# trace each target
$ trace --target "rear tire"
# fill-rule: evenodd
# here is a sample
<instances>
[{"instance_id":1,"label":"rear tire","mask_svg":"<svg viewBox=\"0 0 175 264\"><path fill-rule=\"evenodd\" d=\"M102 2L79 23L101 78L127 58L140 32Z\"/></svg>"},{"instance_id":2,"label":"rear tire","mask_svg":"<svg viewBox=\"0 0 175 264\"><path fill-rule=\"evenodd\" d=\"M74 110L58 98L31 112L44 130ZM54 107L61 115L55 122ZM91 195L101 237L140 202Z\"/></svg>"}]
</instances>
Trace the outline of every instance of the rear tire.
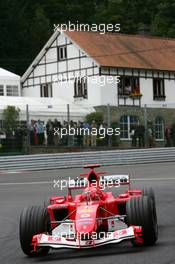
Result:
<instances>
[{"instance_id":1,"label":"rear tire","mask_svg":"<svg viewBox=\"0 0 175 264\"><path fill-rule=\"evenodd\" d=\"M49 252L49 248L47 247L40 248L37 252L33 252L33 246L31 245L32 241L32 237L37 234L43 233L48 231L48 215L47 208L40 206L30 206L32 207L25 208L22 212L20 217L19 234L21 247L24 253L25 254L32 257L37 256L41 256L45 255Z\"/></svg>"},{"instance_id":2,"label":"rear tire","mask_svg":"<svg viewBox=\"0 0 175 264\"><path fill-rule=\"evenodd\" d=\"M158 238L158 228L157 223L156 208L154 208L153 202L151 198L147 196L143 196L141 197L136 197L131 199L127 202L126 207L127 223L129 226L132 225L141 226L142 228L142 232L143 244L146 245L151 246L155 244ZM136 246L137 246L136 240L132 243Z\"/></svg>"}]
</instances>

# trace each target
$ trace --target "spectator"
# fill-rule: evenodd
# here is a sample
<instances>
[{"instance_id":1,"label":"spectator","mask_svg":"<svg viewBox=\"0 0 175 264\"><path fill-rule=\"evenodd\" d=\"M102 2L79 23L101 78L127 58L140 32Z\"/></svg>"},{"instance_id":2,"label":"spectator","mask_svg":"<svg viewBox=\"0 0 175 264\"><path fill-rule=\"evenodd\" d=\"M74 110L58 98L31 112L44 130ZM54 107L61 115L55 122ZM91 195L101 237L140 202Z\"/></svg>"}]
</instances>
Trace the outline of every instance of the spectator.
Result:
<instances>
[{"instance_id":1,"label":"spectator","mask_svg":"<svg viewBox=\"0 0 175 264\"><path fill-rule=\"evenodd\" d=\"M44 138L44 127L43 123L39 120L38 121L36 124L37 131L36 132L38 136L38 144L41 145L43 144Z\"/></svg>"},{"instance_id":2,"label":"spectator","mask_svg":"<svg viewBox=\"0 0 175 264\"><path fill-rule=\"evenodd\" d=\"M134 126L132 129L131 127L130 133L131 141L131 145L132 147L136 147L137 143L136 130L136 129Z\"/></svg>"},{"instance_id":3,"label":"spectator","mask_svg":"<svg viewBox=\"0 0 175 264\"><path fill-rule=\"evenodd\" d=\"M148 146L150 147L154 147L155 146L154 139L153 130L150 126L148 129Z\"/></svg>"},{"instance_id":4,"label":"spectator","mask_svg":"<svg viewBox=\"0 0 175 264\"><path fill-rule=\"evenodd\" d=\"M25 130L21 128L23 127L18 126L15 131L15 138L16 144L15 144L18 149L22 149L23 143L23 130Z\"/></svg>"},{"instance_id":5,"label":"spectator","mask_svg":"<svg viewBox=\"0 0 175 264\"><path fill-rule=\"evenodd\" d=\"M68 143L68 135L63 135L61 141L62 145L66 145L67 147ZM65 127L65 131L67 129L68 131L68 121L67 123L64 119L62 128L64 129Z\"/></svg>"},{"instance_id":6,"label":"spectator","mask_svg":"<svg viewBox=\"0 0 175 264\"><path fill-rule=\"evenodd\" d=\"M89 147L90 143L90 127L89 123L85 122L83 124L84 131L83 140L83 146L85 147Z\"/></svg>"},{"instance_id":7,"label":"spectator","mask_svg":"<svg viewBox=\"0 0 175 264\"><path fill-rule=\"evenodd\" d=\"M47 146L47 136L46 125L44 123L43 127L44 125L44 137L43 144Z\"/></svg>"},{"instance_id":8,"label":"spectator","mask_svg":"<svg viewBox=\"0 0 175 264\"><path fill-rule=\"evenodd\" d=\"M68 135L69 139L69 144L70 146L74 146L75 135L72 133L70 134L72 135ZM75 125L73 121L71 119L70 124L70 128L75 128Z\"/></svg>"},{"instance_id":9,"label":"spectator","mask_svg":"<svg viewBox=\"0 0 175 264\"><path fill-rule=\"evenodd\" d=\"M102 139L105 146L107 146L109 141L110 140L108 135L107 132L108 127L107 123L103 122L102 125L103 130L104 128L104 132L101 134L105 137Z\"/></svg>"},{"instance_id":10,"label":"spectator","mask_svg":"<svg viewBox=\"0 0 175 264\"><path fill-rule=\"evenodd\" d=\"M136 94L140 94L140 89L139 84L136 84L133 90L133 93Z\"/></svg>"},{"instance_id":11,"label":"spectator","mask_svg":"<svg viewBox=\"0 0 175 264\"><path fill-rule=\"evenodd\" d=\"M34 120L31 120L31 124L29 125L30 135L30 144L33 145L35 144L35 124Z\"/></svg>"},{"instance_id":12,"label":"spectator","mask_svg":"<svg viewBox=\"0 0 175 264\"><path fill-rule=\"evenodd\" d=\"M74 122L75 135L74 136L74 146L78 146L78 133L79 129L78 124L77 122Z\"/></svg>"},{"instance_id":13,"label":"spectator","mask_svg":"<svg viewBox=\"0 0 175 264\"><path fill-rule=\"evenodd\" d=\"M82 132L80 135L80 132L83 127L83 123L79 121L77 125L77 131L78 129L77 138L77 145L79 146L83 146L83 139Z\"/></svg>"},{"instance_id":14,"label":"spectator","mask_svg":"<svg viewBox=\"0 0 175 264\"><path fill-rule=\"evenodd\" d=\"M165 133L166 143L165 147L171 147L172 145L171 139L172 137L172 130L170 126L167 126L165 130Z\"/></svg>"},{"instance_id":15,"label":"spectator","mask_svg":"<svg viewBox=\"0 0 175 264\"><path fill-rule=\"evenodd\" d=\"M47 140L47 144L49 145L53 145L53 137L54 133L53 128L53 124L50 118L47 122L46 126Z\"/></svg>"},{"instance_id":16,"label":"spectator","mask_svg":"<svg viewBox=\"0 0 175 264\"><path fill-rule=\"evenodd\" d=\"M34 121L34 141L35 145L38 145L38 130L37 123L38 122Z\"/></svg>"},{"instance_id":17,"label":"spectator","mask_svg":"<svg viewBox=\"0 0 175 264\"><path fill-rule=\"evenodd\" d=\"M21 134L22 140L22 145L23 151L28 152L29 148L28 142L29 144L28 139L28 129L27 124L23 124L25 125L22 125L21 129L22 135Z\"/></svg>"},{"instance_id":18,"label":"spectator","mask_svg":"<svg viewBox=\"0 0 175 264\"><path fill-rule=\"evenodd\" d=\"M124 91L125 96L126 95L130 95L132 91L132 88L130 84L129 83L125 86Z\"/></svg>"},{"instance_id":19,"label":"spectator","mask_svg":"<svg viewBox=\"0 0 175 264\"><path fill-rule=\"evenodd\" d=\"M60 135L57 133L54 134L53 132L53 142L55 146L58 146L60 143ZM61 128L61 124L56 118L53 123L53 127L57 130Z\"/></svg>"},{"instance_id":20,"label":"spectator","mask_svg":"<svg viewBox=\"0 0 175 264\"><path fill-rule=\"evenodd\" d=\"M140 148L145 146L145 139L144 141L145 135L145 129L143 125L139 125L138 128L137 134L138 132L139 146Z\"/></svg>"},{"instance_id":21,"label":"spectator","mask_svg":"<svg viewBox=\"0 0 175 264\"><path fill-rule=\"evenodd\" d=\"M92 133L91 136L91 145L92 147L96 147L97 139L97 135L94 133ZM91 126L91 131L92 129L97 130L97 125L95 121L96 120L93 120Z\"/></svg>"}]
</instances>

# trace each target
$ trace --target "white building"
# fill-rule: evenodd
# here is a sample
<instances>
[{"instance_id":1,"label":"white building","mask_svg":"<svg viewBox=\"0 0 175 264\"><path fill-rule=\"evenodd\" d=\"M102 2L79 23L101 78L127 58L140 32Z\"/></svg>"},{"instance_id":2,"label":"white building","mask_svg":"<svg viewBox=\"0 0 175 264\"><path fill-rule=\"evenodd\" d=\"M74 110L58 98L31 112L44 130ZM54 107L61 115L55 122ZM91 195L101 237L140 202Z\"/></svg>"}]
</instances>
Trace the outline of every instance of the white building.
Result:
<instances>
[{"instance_id":1,"label":"white building","mask_svg":"<svg viewBox=\"0 0 175 264\"><path fill-rule=\"evenodd\" d=\"M117 34L102 34L90 32L65 32L61 34L56 31L33 62L29 67L22 77L22 95L24 96L64 98L73 101L80 100L94 106L110 104L113 105L136 105L155 104L159 105L166 101L166 104L173 103L175 99L175 56L174 52L175 44L175 40L159 38ZM108 79L105 85L101 85L95 80L94 76L100 76L101 84L104 78ZM116 76L121 76L120 88L118 90L115 81ZM132 87L131 95L127 97L129 93L125 91L127 85ZM138 93L143 96L134 96L134 88L138 87ZM75 76L85 77L89 77L87 81L83 78L78 80ZM72 82L61 82L61 80L69 80L72 76ZM113 84L111 78L107 78L112 75L114 79Z\"/></svg>"},{"instance_id":2,"label":"white building","mask_svg":"<svg viewBox=\"0 0 175 264\"><path fill-rule=\"evenodd\" d=\"M91 32L67 32L61 33L56 30L52 36L32 63L22 77L22 95L30 97L48 97L59 98L84 105L101 106L109 104L120 109L120 116L115 115L121 125L123 139L130 139L130 134L131 126L136 123L139 117L135 118L137 114L142 113L141 109L146 105L151 109L163 109L161 108L175 109L175 39L167 39L148 36L116 34L112 33L102 34ZM150 117L157 130L157 140L164 138L164 127L166 123L166 114L158 110L154 113L154 117ZM117 84L117 76L120 76L120 84ZM125 106L122 111L120 108ZM106 83L102 85L105 79Z\"/></svg>"},{"instance_id":3,"label":"white building","mask_svg":"<svg viewBox=\"0 0 175 264\"><path fill-rule=\"evenodd\" d=\"M5 108L6 110L7 106L14 106L20 110L19 114L21 122L22 121L26 121L28 117L30 121L31 119L36 120L40 119L46 123L50 118L52 120L57 119L62 122L68 118L68 103L69 105L70 116L69 118L75 121L83 121L86 115L95 111L93 107L79 106L73 103L68 102L62 99L56 98L44 98L24 97L0 96L0 127L2 127L3 126L1 120L3 120L2 114Z\"/></svg>"},{"instance_id":4,"label":"white building","mask_svg":"<svg viewBox=\"0 0 175 264\"><path fill-rule=\"evenodd\" d=\"M20 80L20 76L17 75L13 73L2 68L0 68L0 96L20 96L21 94Z\"/></svg>"},{"instance_id":5,"label":"white building","mask_svg":"<svg viewBox=\"0 0 175 264\"><path fill-rule=\"evenodd\" d=\"M20 109L20 120L27 121L26 110L28 104L29 116L29 120L33 119L36 120L40 119L43 121L47 122L48 119L53 119L58 118L60 121L67 120L67 106L69 103L70 116L74 121L83 120L86 115L94 111L95 111L93 107L89 106L79 106L69 101L59 98L44 98L36 97L32 98L32 93L30 97L25 97L25 98L21 96L21 77L15 74L4 69L0 68L0 127L2 127L3 123L2 121L3 117L2 115L4 110L8 106L14 106Z\"/></svg>"}]
</instances>

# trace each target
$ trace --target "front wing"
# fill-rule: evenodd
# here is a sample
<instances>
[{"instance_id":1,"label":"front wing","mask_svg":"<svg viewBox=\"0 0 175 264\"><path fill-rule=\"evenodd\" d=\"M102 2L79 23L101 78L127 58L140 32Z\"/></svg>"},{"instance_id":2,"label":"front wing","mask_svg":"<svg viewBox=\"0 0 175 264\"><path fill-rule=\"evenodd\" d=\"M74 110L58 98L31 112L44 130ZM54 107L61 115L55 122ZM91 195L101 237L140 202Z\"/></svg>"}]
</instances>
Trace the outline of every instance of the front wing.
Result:
<instances>
[{"instance_id":1,"label":"front wing","mask_svg":"<svg viewBox=\"0 0 175 264\"><path fill-rule=\"evenodd\" d=\"M53 236L44 234L40 234L33 236L32 242L33 248L34 246L34 251L37 251L38 248L43 247L49 247L54 249L67 248L89 248L102 246L107 244L118 243L123 242L121 241L127 240L136 239L137 243L142 243L142 228L138 226L130 226L129 228L113 231L115 232L110 232L110 233L107 237L99 239L83 240L78 239L80 238L73 239L60 236Z\"/></svg>"}]
</instances>

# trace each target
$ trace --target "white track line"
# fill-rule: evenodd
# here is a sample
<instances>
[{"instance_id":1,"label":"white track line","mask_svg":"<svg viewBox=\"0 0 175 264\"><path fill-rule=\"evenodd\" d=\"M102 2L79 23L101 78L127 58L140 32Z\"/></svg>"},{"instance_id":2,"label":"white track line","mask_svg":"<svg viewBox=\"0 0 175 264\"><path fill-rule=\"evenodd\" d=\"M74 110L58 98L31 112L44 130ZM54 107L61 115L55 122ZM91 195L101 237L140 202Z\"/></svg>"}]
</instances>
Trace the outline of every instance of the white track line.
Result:
<instances>
[{"instance_id":1,"label":"white track line","mask_svg":"<svg viewBox=\"0 0 175 264\"><path fill-rule=\"evenodd\" d=\"M22 182L16 183L18 182L4 183L0 183L0 186L4 186L17 185L34 185L47 184L51 184L54 182L45 181L41 181L43 182Z\"/></svg>"},{"instance_id":2,"label":"white track line","mask_svg":"<svg viewBox=\"0 0 175 264\"><path fill-rule=\"evenodd\" d=\"M28 170L19 170L13 171L15 170L8 170L10 171L7 170L5 171L0 171L0 175L9 174L18 174L32 172Z\"/></svg>"},{"instance_id":3,"label":"white track line","mask_svg":"<svg viewBox=\"0 0 175 264\"><path fill-rule=\"evenodd\" d=\"M132 180L137 181L164 181L171 180L175 180L175 178L131 178L131 181L134 181Z\"/></svg>"}]
</instances>

